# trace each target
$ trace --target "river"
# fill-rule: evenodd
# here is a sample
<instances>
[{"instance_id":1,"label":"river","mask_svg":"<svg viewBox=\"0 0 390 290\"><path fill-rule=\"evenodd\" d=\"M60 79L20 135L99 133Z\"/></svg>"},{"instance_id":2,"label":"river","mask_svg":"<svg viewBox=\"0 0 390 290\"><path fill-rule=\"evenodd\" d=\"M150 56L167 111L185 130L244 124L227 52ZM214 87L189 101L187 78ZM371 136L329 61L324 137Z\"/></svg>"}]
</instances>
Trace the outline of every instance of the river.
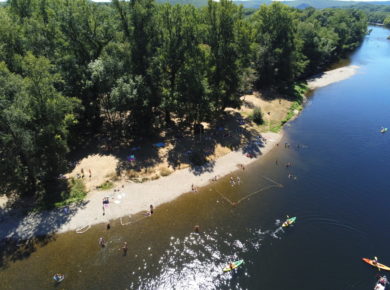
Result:
<instances>
[{"instance_id":1,"label":"river","mask_svg":"<svg viewBox=\"0 0 390 290\"><path fill-rule=\"evenodd\" d=\"M381 27L372 27L373 31L350 58L351 64L360 66L358 73L349 79L315 90L300 117L286 125L284 141L264 157L248 166L245 171L237 171L232 175L241 177L241 185L230 186L228 176L196 193L188 193L174 201L156 208L152 218L134 217L131 224L128 217L113 222L109 231L104 225L97 225L82 234L71 232L57 236L26 255L21 254L11 261L3 261L0 271L0 289L277 289L373 289L378 271L361 261L362 257L378 256L381 262L390 266L389 240L390 202L390 132L383 134L379 132L382 125L390 128L390 41L386 39L390 31ZM223 273L221 269L230 261L244 259L244 264L234 272ZM280 227L287 214L298 218L295 225L285 230ZM54 285L52 277L56 272L65 273L65 280L58 285ZM108 243L104 249L99 248L97 241L102 235ZM124 257L120 249L125 240L128 244L128 253ZM200 225L200 234L193 233L194 225ZM284 142L292 145L285 149ZM284 167L290 161L291 168Z\"/></svg>"}]
</instances>

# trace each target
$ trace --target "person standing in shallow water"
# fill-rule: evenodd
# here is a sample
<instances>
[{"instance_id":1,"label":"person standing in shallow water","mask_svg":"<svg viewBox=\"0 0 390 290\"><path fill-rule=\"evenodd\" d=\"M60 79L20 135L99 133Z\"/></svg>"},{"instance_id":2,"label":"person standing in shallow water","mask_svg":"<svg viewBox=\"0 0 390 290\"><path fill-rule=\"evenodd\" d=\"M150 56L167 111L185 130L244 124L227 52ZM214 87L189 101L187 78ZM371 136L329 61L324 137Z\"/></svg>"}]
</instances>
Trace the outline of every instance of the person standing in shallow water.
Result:
<instances>
[{"instance_id":1,"label":"person standing in shallow water","mask_svg":"<svg viewBox=\"0 0 390 290\"><path fill-rule=\"evenodd\" d=\"M105 241L103 237L100 237L99 239L99 243L100 247L104 248L105 246Z\"/></svg>"},{"instance_id":2,"label":"person standing in shallow water","mask_svg":"<svg viewBox=\"0 0 390 290\"><path fill-rule=\"evenodd\" d=\"M128 248L127 242L124 242L122 247L123 255L124 256L128 255L127 254Z\"/></svg>"},{"instance_id":3,"label":"person standing in shallow water","mask_svg":"<svg viewBox=\"0 0 390 290\"><path fill-rule=\"evenodd\" d=\"M154 210L153 205L150 205L150 214L151 216L154 212Z\"/></svg>"}]
</instances>

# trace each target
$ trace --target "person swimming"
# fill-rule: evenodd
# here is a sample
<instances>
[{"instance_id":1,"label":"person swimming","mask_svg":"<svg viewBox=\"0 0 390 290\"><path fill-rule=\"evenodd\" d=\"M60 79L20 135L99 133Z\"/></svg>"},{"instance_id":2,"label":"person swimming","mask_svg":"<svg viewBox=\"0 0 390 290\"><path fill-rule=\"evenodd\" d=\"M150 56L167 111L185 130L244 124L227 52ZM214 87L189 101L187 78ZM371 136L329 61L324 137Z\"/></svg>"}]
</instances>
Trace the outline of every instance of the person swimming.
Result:
<instances>
[{"instance_id":1,"label":"person swimming","mask_svg":"<svg viewBox=\"0 0 390 290\"><path fill-rule=\"evenodd\" d=\"M197 233L199 233L200 228L199 225L195 225L194 227L194 231Z\"/></svg>"}]
</instances>

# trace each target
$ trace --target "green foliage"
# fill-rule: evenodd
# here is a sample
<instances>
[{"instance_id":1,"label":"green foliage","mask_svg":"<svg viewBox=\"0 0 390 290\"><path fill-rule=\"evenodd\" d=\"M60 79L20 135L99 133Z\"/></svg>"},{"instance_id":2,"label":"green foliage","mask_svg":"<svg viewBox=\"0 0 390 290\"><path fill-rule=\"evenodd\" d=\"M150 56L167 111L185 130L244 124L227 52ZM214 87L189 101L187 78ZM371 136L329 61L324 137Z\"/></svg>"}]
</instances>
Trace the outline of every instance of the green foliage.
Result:
<instances>
[{"instance_id":1,"label":"green foliage","mask_svg":"<svg viewBox=\"0 0 390 290\"><path fill-rule=\"evenodd\" d=\"M61 194L62 200L54 204L55 207L61 207L75 203L83 201L87 193L85 187L85 185L82 179L77 179L71 178L68 182L68 187L66 191L65 191Z\"/></svg>"},{"instance_id":2,"label":"green foliage","mask_svg":"<svg viewBox=\"0 0 390 290\"><path fill-rule=\"evenodd\" d=\"M255 107L253 110L251 116L250 114L250 119L258 125L260 125L264 123L264 121L262 115L261 109L259 107Z\"/></svg>"},{"instance_id":3,"label":"green foliage","mask_svg":"<svg viewBox=\"0 0 390 290\"><path fill-rule=\"evenodd\" d=\"M387 16L383 22L384 26L389 27L390 29L390 16L388 16L388 18Z\"/></svg>"},{"instance_id":4,"label":"green foliage","mask_svg":"<svg viewBox=\"0 0 390 290\"><path fill-rule=\"evenodd\" d=\"M294 101L291 106L286 116L280 123L275 125L270 128L270 131L273 132L278 133L286 123L290 120L295 116L296 116L298 112L300 112L303 108L303 107L300 101Z\"/></svg>"},{"instance_id":5,"label":"green foliage","mask_svg":"<svg viewBox=\"0 0 390 290\"><path fill-rule=\"evenodd\" d=\"M99 190L104 191L112 189L114 187L114 183L110 181L105 181L104 183L97 187L98 189Z\"/></svg>"},{"instance_id":6,"label":"green foliage","mask_svg":"<svg viewBox=\"0 0 390 290\"><path fill-rule=\"evenodd\" d=\"M238 108L240 104L240 93L252 91L254 83L258 88L271 87L285 91L299 101L305 88L292 86L296 81L317 72L357 47L366 31L367 18L355 9L298 10L279 3L263 6L257 10L246 10L228 0L208 1L207 6L199 8L189 5L156 4L153 0L135 0L129 1L113 0L111 4L102 5L86 0L10 0L4 7L0 5L0 186L7 192L16 191L41 197L54 193L57 197L58 176L66 171L66 157L69 150L101 133L116 139L158 133L163 119L168 123L174 118L192 125L217 119L226 107ZM191 157L194 164L201 165L207 160L200 153Z\"/></svg>"}]
</instances>

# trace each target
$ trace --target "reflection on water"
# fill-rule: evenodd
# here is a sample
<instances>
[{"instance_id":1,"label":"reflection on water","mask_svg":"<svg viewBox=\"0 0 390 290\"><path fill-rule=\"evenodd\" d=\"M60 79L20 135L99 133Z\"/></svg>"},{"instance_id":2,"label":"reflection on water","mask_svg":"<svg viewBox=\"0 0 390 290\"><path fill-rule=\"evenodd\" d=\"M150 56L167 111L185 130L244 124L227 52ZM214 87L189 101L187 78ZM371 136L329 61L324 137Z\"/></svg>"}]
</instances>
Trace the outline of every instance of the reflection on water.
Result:
<instances>
[{"instance_id":1,"label":"reflection on water","mask_svg":"<svg viewBox=\"0 0 390 290\"><path fill-rule=\"evenodd\" d=\"M390 88L388 84L388 69L390 65L390 43L386 38L389 33L387 29L374 27L370 36L366 37L363 45L351 58L352 64L361 66L358 73L350 79L317 90L300 117L288 125L284 142L291 143L291 147L278 146L263 158L247 167L245 171L238 171L202 189L197 193L189 193L172 202L156 208L153 216L133 215L112 222L110 231L103 224L53 237L30 248L31 254L23 256L23 246L17 255L6 255L0 273L0 289L242 289L325 289L373 289L377 271L361 262L361 258L377 256L385 264L390 264L388 220L390 220L389 196L390 133L379 134L380 126L390 127ZM234 271L225 273L221 271L229 262L244 259L244 264ZM280 227L286 216L298 216L295 225L286 229ZM51 278L56 273L65 273L65 280L56 287ZM104 249L97 244L101 236L108 242ZM128 253L124 257L121 248L124 242L128 242ZM194 225L200 225L200 234L193 233ZM230 185L230 176L239 183Z\"/></svg>"},{"instance_id":2,"label":"reflection on water","mask_svg":"<svg viewBox=\"0 0 390 290\"><path fill-rule=\"evenodd\" d=\"M262 243L272 238L277 239L281 239L285 231L280 225L280 220L276 220L274 228L269 230L255 229L248 229L246 240L235 239L231 233L224 232L218 229L211 232L204 232L200 234L192 233L183 239L171 237L168 249L163 254L158 261L159 274L155 277L144 279L144 275L137 276L137 272L131 273L135 276L135 280L130 286L130 288L152 289L181 289L188 288L192 289L196 288L205 289L219 289L222 287L231 288L233 283L235 287L240 288L240 280L252 278L246 268L246 263L252 263L244 260L244 264L234 271L225 273L221 271L229 262L242 259L250 253L261 250ZM144 260L143 270L148 268L148 263ZM294 226L286 230L290 231Z\"/></svg>"}]
</instances>

